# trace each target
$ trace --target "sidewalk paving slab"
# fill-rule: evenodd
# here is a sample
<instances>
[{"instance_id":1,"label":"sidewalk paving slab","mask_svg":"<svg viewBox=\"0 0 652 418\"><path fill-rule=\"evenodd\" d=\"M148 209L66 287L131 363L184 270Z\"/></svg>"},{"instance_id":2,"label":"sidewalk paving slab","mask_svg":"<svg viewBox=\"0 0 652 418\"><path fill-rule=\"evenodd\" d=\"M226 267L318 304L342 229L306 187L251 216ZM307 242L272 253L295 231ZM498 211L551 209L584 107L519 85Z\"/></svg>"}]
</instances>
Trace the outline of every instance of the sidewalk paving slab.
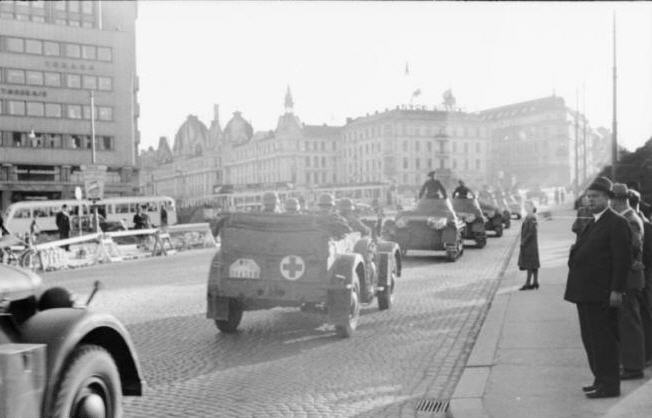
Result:
<instances>
[{"instance_id":1,"label":"sidewalk paving slab","mask_svg":"<svg viewBox=\"0 0 652 418\"><path fill-rule=\"evenodd\" d=\"M572 211L554 211L549 221L539 220L539 243L542 266L539 279L541 286L538 290L518 291L525 278L525 272L519 272L516 263L519 254L514 255L493 301L466 367L451 401L450 416L456 418L582 418L586 417L627 418L652 417L652 380L622 381L620 398L588 400L580 388L592 381L580 335L576 309L574 305L563 300L567 273L567 251L575 236L570 231L573 215ZM652 374L648 369L646 376Z\"/></svg>"}]
</instances>

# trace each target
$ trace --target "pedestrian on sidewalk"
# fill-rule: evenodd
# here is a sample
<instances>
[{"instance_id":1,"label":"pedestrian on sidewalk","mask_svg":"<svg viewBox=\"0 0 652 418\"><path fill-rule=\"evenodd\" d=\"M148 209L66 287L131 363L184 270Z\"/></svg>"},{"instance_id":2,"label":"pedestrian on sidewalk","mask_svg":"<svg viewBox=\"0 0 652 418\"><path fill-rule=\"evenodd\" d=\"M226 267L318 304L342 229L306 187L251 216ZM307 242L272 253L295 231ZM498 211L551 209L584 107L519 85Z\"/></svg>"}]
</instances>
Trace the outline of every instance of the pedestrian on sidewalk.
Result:
<instances>
[{"instance_id":1,"label":"pedestrian on sidewalk","mask_svg":"<svg viewBox=\"0 0 652 418\"><path fill-rule=\"evenodd\" d=\"M618 309L622 304L622 299L626 286L628 273L632 265L631 233L626 220L609 208L609 200L612 196L612 183L608 178L600 177L592 182L587 191L588 206L592 213L593 218L581 233L576 243L571 246L568 263L569 270L564 299L577 305L582 340L594 380L592 384L582 388L588 398L603 398L620 396L620 357L618 341Z\"/></svg>"},{"instance_id":2,"label":"pedestrian on sidewalk","mask_svg":"<svg viewBox=\"0 0 652 418\"><path fill-rule=\"evenodd\" d=\"M631 242L630 247L632 254L632 263L627 275L626 291L623 297L623 305L619 312L619 333L621 349L621 361L623 368L620 378L624 380L641 379L644 375L643 370L645 366L645 346L643 328L641 316L641 309L644 284L644 267L642 261L643 233L643 223L634 210L630 207L628 199L628 187L624 184L616 183L613 187L612 209L627 220L631 233Z\"/></svg>"},{"instance_id":3,"label":"pedestrian on sidewalk","mask_svg":"<svg viewBox=\"0 0 652 418\"><path fill-rule=\"evenodd\" d=\"M536 213L536 208L531 200L527 200L524 206L527 214L522 223L520 249L518 261L519 270L527 271L526 282L519 290L539 289L538 276L538 270L540 267L538 245L537 220Z\"/></svg>"},{"instance_id":4,"label":"pedestrian on sidewalk","mask_svg":"<svg viewBox=\"0 0 652 418\"><path fill-rule=\"evenodd\" d=\"M576 219L573 224L571 230L577 235L576 240L577 240L588 223L593 219L593 215L591 210L588 205L588 199L584 193L580 198L578 202L577 215Z\"/></svg>"},{"instance_id":5,"label":"pedestrian on sidewalk","mask_svg":"<svg viewBox=\"0 0 652 418\"><path fill-rule=\"evenodd\" d=\"M652 223L646 219L639 206L640 200L640 195L636 190L630 189L628 196L630 205L637 213L643 222L643 235L642 260L644 267L644 285L642 293L641 306L640 310L645 344L645 356L646 366L652 362Z\"/></svg>"}]
</instances>

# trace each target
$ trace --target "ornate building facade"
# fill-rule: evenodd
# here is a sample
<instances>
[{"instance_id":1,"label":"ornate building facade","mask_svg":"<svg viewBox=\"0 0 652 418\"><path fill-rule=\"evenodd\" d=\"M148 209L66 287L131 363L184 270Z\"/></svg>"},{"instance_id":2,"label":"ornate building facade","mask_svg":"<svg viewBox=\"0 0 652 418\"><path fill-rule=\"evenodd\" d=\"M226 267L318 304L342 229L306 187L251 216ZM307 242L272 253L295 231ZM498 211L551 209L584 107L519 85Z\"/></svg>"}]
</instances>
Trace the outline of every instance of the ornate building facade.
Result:
<instances>
[{"instance_id":1,"label":"ornate building facade","mask_svg":"<svg viewBox=\"0 0 652 418\"><path fill-rule=\"evenodd\" d=\"M348 120L343 132L344 144L345 175L349 182L384 182L396 185L398 189L413 190L421 186L430 170L437 170L450 182L455 179L462 179L476 188L486 180L488 172L489 139L486 129L477 115L451 109L430 109L419 106L404 106L354 119Z\"/></svg>"}]
</instances>

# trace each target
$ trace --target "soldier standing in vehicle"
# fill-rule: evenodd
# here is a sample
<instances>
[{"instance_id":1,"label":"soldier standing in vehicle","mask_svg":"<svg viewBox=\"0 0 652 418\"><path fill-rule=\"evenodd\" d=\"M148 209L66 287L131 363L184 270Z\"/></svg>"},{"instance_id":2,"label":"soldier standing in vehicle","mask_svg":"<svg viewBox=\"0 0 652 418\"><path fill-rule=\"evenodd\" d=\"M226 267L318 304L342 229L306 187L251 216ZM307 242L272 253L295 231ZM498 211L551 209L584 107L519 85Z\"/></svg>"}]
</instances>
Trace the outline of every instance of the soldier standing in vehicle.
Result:
<instances>
[{"instance_id":1,"label":"soldier standing in vehicle","mask_svg":"<svg viewBox=\"0 0 652 418\"><path fill-rule=\"evenodd\" d=\"M418 197L420 199L424 197L428 199L436 199L440 198L444 199L448 196L445 189L439 180L435 179L436 171L432 170L428 174L429 179L423 184Z\"/></svg>"},{"instance_id":2,"label":"soldier standing in vehicle","mask_svg":"<svg viewBox=\"0 0 652 418\"><path fill-rule=\"evenodd\" d=\"M321 194L318 199L318 210L317 214L322 216L325 220L324 225L331 236L337 239L341 239L348 233L353 232L347 220L335 212L335 200L332 194Z\"/></svg>"},{"instance_id":3,"label":"soldier standing in vehicle","mask_svg":"<svg viewBox=\"0 0 652 418\"><path fill-rule=\"evenodd\" d=\"M263 204L263 212L268 213L279 213L279 200L277 192L265 192L262 198Z\"/></svg>"},{"instance_id":4,"label":"soldier standing in vehicle","mask_svg":"<svg viewBox=\"0 0 652 418\"><path fill-rule=\"evenodd\" d=\"M460 180L459 181L459 186L454 190L453 194L453 198L463 198L465 199L470 197L468 196L472 195L472 193L470 189L466 187L464 181Z\"/></svg>"},{"instance_id":5,"label":"soldier standing in vehicle","mask_svg":"<svg viewBox=\"0 0 652 418\"><path fill-rule=\"evenodd\" d=\"M370 228L363 224L354 212L354 208L352 200L348 198L343 198L338 202L338 206L339 214L347 221L349 225L353 230L361 233L361 236L370 236L371 232Z\"/></svg>"}]
</instances>

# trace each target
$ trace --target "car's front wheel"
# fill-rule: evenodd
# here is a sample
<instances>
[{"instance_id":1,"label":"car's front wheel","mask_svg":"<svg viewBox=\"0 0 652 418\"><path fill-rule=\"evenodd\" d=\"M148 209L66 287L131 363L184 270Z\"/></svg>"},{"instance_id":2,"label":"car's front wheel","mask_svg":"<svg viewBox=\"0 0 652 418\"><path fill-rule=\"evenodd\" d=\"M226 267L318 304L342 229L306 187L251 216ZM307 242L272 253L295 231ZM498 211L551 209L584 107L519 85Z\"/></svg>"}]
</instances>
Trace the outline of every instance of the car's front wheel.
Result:
<instances>
[{"instance_id":1,"label":"car's front wheel","mask_svg":"<svg viewBox=\"0 0 652 418\"><path fill-rule=\"evenodd\" d=\"M116 365L110 354L102 347L90 344L84 344L75 349L56 387L52 412L52 416L56 418L81 418L92 417L113 418L122 416L122 393L119 373Z\"/></svg>"}]
</instances>

